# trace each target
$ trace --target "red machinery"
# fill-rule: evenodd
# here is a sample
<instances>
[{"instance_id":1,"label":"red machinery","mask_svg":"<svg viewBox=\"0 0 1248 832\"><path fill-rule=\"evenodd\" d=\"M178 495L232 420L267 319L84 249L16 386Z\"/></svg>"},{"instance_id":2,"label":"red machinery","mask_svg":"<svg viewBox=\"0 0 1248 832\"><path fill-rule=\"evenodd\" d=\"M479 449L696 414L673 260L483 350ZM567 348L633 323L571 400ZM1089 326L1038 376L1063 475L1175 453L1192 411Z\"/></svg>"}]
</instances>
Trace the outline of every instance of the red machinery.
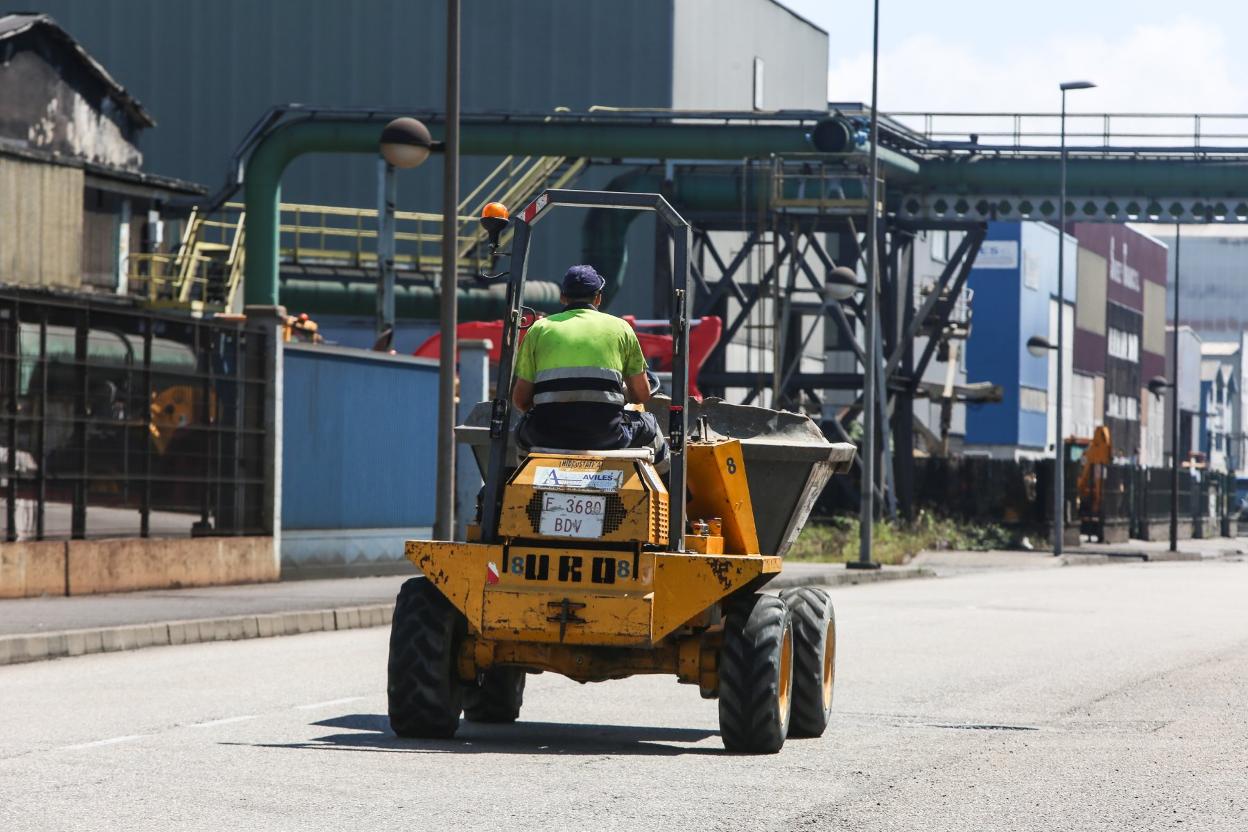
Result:
<instances>
[{"instance_id":1,"label":"red machinery","mask_svg":"<svg viewBox=\"0 0 1248 832\"><path fill-rule=\"evenodd\" d=\"M702 365L720 339L723 327L722 319L717 316L707 316L690 321L689 364L689 393L700 401L702 396L697 386L697 377ZM672 338L670 334L648 331L668 329L670 325L667 320L638 320L632 316L622 316L636 331L642 351L654 370L661 372L671 372ZM488 340L493 344L489 354L492 363L499 360L503 327L503 321L477 321L458 324L457 331L458 340ZM435 334L422 343L412 354L417 357L436 358L440 355L440 334ZM522 341L527 330L527 325L519 331Z\"/></svg>"}]
</instances>

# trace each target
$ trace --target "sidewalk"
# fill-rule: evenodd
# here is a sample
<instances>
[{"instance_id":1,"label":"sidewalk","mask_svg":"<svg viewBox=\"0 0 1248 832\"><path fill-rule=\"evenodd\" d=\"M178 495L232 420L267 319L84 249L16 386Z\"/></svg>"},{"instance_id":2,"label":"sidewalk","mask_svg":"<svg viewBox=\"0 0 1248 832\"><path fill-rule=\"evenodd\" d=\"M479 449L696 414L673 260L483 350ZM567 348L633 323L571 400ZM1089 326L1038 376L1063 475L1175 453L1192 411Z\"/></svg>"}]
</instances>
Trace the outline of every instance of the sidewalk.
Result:
<instances>
[{"instance_id":1,"label":"sidewalk","mask_svg":"<svg viewBox=\"0 0 1248 832\"><path fill-rule=\"evenodd\" d=\"M47 597L0 601L0 665L36 660L156 646L263 637L388 625L399 586L411 575L281 582L277 583L65 597ZM790 563L768 587L778 589L801 585L839 586L930 576L934 573L918 567L890 567L877 571L851 571L838 564Z\"/></svg>"},{"instance_id":2,"label":"sidewalk","mask_svg":"<svg viewBox=\"0 0 1248 832\"><path fill-rule=\"evenodd\" d=\"M1236 539L1220 538L1179 540L1178 552L1169 552L1169 541L1147 541L1133 540L1116 544L1083 543L1076 547L1067 549L1061 557L1055 557L1050 550L1003 550L981 551L943 550L922 552L910 561L910 565L933 570L939 577L993 569L1030 569L1057 568L1067 566L1176 561L1195 561L1248 554L1248 538L1242 537Z\"/></svg>"},{"instance_id":3,"label":"sidewalk","mask_svg":"<svg viewBox=\"0 0 1248 832\"><path fill-rule=\"evenodd\" d=\"M1178 540L1178 552L1169 552L1169 541L1150 541L1132 540L1122 543L1111 544L1083 543L1067 552L1073 555L1102 555L1112 557L1134 558L1149 561L1196 560L1238 555L1248 553L1248 537L1228 538L1216 538Z\"/></svg>"}]
</instances>

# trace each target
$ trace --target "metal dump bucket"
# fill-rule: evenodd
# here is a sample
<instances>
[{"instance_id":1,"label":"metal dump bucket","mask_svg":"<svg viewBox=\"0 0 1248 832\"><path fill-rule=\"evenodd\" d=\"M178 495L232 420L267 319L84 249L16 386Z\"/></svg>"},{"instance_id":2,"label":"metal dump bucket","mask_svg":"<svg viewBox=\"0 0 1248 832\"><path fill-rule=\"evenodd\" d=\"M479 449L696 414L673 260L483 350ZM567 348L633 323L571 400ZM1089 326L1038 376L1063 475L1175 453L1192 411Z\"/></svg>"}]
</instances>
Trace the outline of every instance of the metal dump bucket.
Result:
<instances>
[{"instance_id":1,"label":"metal dump bucket","mask_svg":"<svg viewBox=\"0 0 1248 832\"><path fill-rule=\"evenodd\" d=\"M692 400L689 404L689 425L692 432L700 417L706 417L710 428L716 433L742 442L761 554L785 555L804 525L819 495L831 476L848 471L857 449L850 443L829 443L814 422L805 415L753 406L729 404L718 399L709 398L700 403ZM488 458L490 402L475 405L464 424L456 429L458 440L469 445L483 475ZM652 408L661 426L666 431L667 408L663 399L657 397ZM510 447L509 464L516 464L514 440Z\"/></svg>"}]
</instances>

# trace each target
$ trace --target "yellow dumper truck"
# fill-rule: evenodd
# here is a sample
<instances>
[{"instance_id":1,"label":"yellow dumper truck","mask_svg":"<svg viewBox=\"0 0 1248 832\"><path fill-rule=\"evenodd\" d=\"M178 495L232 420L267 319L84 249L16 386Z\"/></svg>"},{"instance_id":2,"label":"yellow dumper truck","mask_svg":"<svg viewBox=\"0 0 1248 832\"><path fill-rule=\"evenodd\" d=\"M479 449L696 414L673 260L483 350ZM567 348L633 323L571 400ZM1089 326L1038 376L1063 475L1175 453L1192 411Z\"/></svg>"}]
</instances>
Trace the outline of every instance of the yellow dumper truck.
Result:
<instances>
[{"instance_id":1,"label":"yellow dumper truck","mask_svg":"<svg viewBox=\"0 0 1248 832\"><path fill-rule=\"evenodd\" d=\"M408 541L405 553L423 575L405 582L397 599L390 642L388 692L391 726L401 737L450 738L463 717L478 722L511 722L519 717L527 673L554 672L585 683L645 673L672 675L718 702L721 736L727 749L753 753L778 752L787 736L819 736L829 721L834 680L835 622L827 594L811 586L764 594L827 479L852 464L854 446L829 443L807 416L688 398L688 225L660 195L547 190L509 222L513 230L510 273L504 273L509 311L493 401L479 405L459 434L472 448L485 477L480 516L464 541ZM515 448L509 395L522 308L525 263L531 228L551 209L564 205L653 211L675 239L672 303L673 367L670 402L654 411L668 437L671 467L665 478L656 471L651 449L610 451L534 448L522 454ZM504 226L496 217L487 225L495 245Z\"/></svg>"}]
</instances>

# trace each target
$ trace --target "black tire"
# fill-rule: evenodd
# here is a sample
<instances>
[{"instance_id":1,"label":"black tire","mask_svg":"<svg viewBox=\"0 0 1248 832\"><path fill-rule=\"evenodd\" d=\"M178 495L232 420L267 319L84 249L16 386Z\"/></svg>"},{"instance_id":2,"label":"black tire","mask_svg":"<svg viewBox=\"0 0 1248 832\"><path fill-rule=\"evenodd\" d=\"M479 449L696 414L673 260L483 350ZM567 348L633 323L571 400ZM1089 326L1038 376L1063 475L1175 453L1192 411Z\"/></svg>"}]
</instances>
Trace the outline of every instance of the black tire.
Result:
<instances>
[{"instance_id":1,"label":"black tire","mask_svg":"<svg viewBox=\"0 0 1248 832\"><path fill-rule=\"evenodd\" d=\"M442 594L422 576L405 581L398 595L392 622L388 666L388 709L391 726L397 736L408 738L451 738L458 728L461 708L462 685L456 666L458 649L466 629L466 621Z\"/></svg>"},{"instance_id":2,"label":"black tire","mask_svg":"<svg viewBox=\"0 0 1248 832\"><path fill-rule=\"evenodd\" d=\"M518 719L523 702L523 696L527 675L523 670L507 667L497 667L486 671L479 683L463 683L463 705L464 717L470 721L488 723L511 723Z\"/></svg>"},{"instance_id":3,"label":"black tire","mask_svg":"<svg viewBox=\"0 0 1248 832\"><path fill-rule=\"evenodd\" d=\"M833 698L836 640L834 611L830 598L823 590L810 587L799 587L780 592L789 607L795 628L793 696L790 737L818 737L823 734L830 720Z\"/></svg>"},{"instance_id":4,"label":"black tire","mask_svg":"<svg viewBox=\"0 0 1248 832\"><path fill-rule=\"evenodd\" d=\"M788 732L792 702L792 683L794 635L789 611L784 601L776 596L754 595L731 605L728 610L719 664L719 719L722 740L727 750L746 753L774 753L781 750Z\"/></svg>"}]
</instances>

